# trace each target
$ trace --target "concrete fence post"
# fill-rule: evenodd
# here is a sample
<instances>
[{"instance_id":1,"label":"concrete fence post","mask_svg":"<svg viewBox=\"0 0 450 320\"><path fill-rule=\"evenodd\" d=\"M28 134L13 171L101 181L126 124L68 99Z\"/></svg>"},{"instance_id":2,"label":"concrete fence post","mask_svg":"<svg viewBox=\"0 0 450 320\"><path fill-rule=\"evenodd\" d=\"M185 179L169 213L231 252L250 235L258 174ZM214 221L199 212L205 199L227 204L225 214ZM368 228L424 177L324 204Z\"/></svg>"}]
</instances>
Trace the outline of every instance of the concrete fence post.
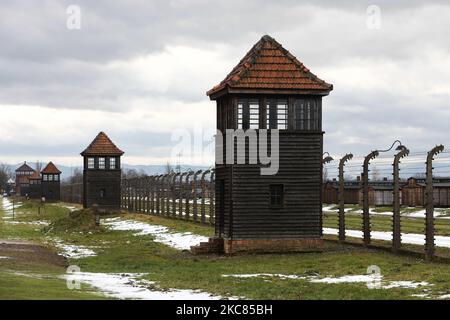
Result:
<instances>
[{"instance_id":1,"label":"concrete fence post","mask_svg":"<svg viewBox=\"0 0 450 320\"><path fill-rule=\"evenodd\" d=\"M399 166L401 158L408 156L409 150L405 147L404 147L395 155L393 165L393 239L392 243L394 252L400 249L401 245L401 226L400 203L400 174L399 176L400 171Z\"/></svg>"},{"instance_id":2,"label":"concrete fence post","mask_svg":"<svg viewBox=\"0 0 450 320\"><path fill-rule=\"evenodd\" d=\"M339 215L338 219L339 231L339 241L344 243L345 239L345 213L344 182L344 169L345 163L353 158L353 154L347 154L342 158L340 159L339 164L339 191L338 195L339 199L339 211L338 215Z\"/></svg>"},{"instance_id":3,"label":"concrete fence post","mask_svg":"<svg viewBox=\"0 0 450 320\"><path fill-rule=\"evenodd\" d=\"M202 170L199 170L194 174L193 179L193 219L196 223L198 220L198 211L197 192L197 188L198 178L197 178L200 173L202 173Z\"/></svg>"},{"instance_id":4,"label":"concrete fence post","mask_svg":"<svg viewBox=\"0 0 450 320\"><path fill-rule=\"evenodd\" d=\"M215 214L215 173L216 175L215 169L212 169L211 172L209 188L210 203L209 206L209 220L210 224L214 224L216 215Z\"/></svg>"},{"instance_id":5,"label":"concrete fence post","mask_svg":"<svg viewBox=\"0 0 450 320\"><path fill-rule=\"evenodd\" d=\"M205 204L206 194L206 185L205 176L210 173L210 170L205 170L207 171L204 171L201 177L200 184L201 182L201 222L204 223L206 222L206 208Z\"/></svg>"},{"instance_id":6,"label":"concrete fence post","mask_svg":"<svg viewBox=\"0 0 450 320\"><path fill-rule=\"evenodd\" d=\"M176 201L177 199L177 195L176 180L180 173L176 173L173 175L172 184L172 217L176 217L176 211L177 205Z\"/></svg>"},{"instance_id":7,"label":"concrete fence post","mask_svg":"<svg viewBox=\"0 0 450 320\"><path fill-rule=\"evenodd\" d=\"M379 155L379 151L373 151L367 155L364 160L363 167L363 174L362 178L363 188L363 225L362 223L363 231L363 241L365 246L369 245L371 240L370 212L369 209L369 167L370 161L374 159Z\"/></svg>"},{"instance_id":8,"label":"concrete fence post","mask_svg":"<svg viewBox=\"0 0 450 320\"><path fill-rule=\"evenodd\" d=\"M189 173L185 172L180 175L179 188L179 201L178 205L179 209L179 213L178 213L180 218L183 218L183 194L184 190L183 185L183 177Z\"/></svg>"},{"instance_id":9,"label":"concrete fence post","mask_svg":"<svg viewBox=\"0 0 450 320\"><path fill-rule=\"evenodd\" d=\"M426 224L425 233L426 231L425 240L425 258L429 261L433 259L435 250L435 241L434 236L435 232L434 227L434 210L433 187L433 169L432 162L435 156L444 150L444 145L440 145L435 147L427 153L426 168L426 188L425 192L426 200Z\"/></svg>"},{"instance_id":10,"label":"concrete fence post","mask_svg":"<svg viewBox=\"0 0 450 320\"><path fill-rule=\"evenodd\" d=\"M186 189L186 198L185 215L185 219L188 220L190 219L190 198L191 193L189 180L190 176L194 174L194 172L193 171L189 171L186 176L186 185L185 183Z\"/></svg>"}]
</instances>

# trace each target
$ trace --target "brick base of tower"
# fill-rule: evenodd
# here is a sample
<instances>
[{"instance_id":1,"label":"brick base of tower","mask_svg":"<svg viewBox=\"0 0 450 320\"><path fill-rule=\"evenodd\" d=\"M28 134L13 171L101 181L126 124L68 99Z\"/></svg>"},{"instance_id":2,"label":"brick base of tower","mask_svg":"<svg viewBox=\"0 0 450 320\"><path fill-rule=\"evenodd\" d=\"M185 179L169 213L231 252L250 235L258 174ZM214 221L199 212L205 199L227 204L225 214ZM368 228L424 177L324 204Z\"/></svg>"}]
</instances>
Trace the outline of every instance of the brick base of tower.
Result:
<instances>
[{"instance_id":1,"label":"brick base of tower","mask_svg":"<svg viewBox=\"0 0 450 320\"><path fill-rule=\"evenodd\" d=\"M210 238L208 242L202 242L200 245L191 247L191 252L196 255L201 254L224 254L247 253L273 253L296 252L315 252L323 250L323 239L247 239L235 240L219 238Z\"/></svg>"}]
</instances>

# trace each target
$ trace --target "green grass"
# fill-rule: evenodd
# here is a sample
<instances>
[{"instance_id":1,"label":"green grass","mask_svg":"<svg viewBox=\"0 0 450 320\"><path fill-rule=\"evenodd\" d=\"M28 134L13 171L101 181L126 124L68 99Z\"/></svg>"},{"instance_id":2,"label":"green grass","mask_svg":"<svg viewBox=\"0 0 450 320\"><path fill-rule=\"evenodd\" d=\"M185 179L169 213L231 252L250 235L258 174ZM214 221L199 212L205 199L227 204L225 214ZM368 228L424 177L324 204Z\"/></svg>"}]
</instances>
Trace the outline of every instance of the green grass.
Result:
<instances>
[{"instance_id":1,"label":"green grass","mask_svg":"<svg viewBox=\"0 0 450 320\"><path fill-rule=\"evenodd\" d=\"M424 234L425 226L425 218L406 217L402 216L401 219L401 228L402 232L409 233ZM392 217L388 216L375 215L371 215L370 219L371 225L373 231L392 231ZM362 230L362 215L354 213L348 212L345 215L346 229L358 230ZM435 222L435 235L450 236L450 220L436 219ZM323 216L323 221L324 227L333 228L338 228L338 213L325 212Z\"/></svg>"},{"instance_id":2,"label":"green grass","mask_svg":"<svg viewBox=\"0 0 450 320\"><path fill-rule=\"evenodd\" d=\"M270 273L304 275L318 274L323 277L366 274L367 266L378 265L386 280L427 281L435 285L429 287L432 297L450 292L450 265L434 263L426 263L421 259L395 255L385 252L327 242L323 253L262 254L227 256L193 256L188 252L180 251L153 241L152 235L136 236L130 231L113 231L106 228L93 226L91 218L77 217L70 219L68 210L57 206L47 207L41 218L36 215L36 203L28 202L20 209L16 218L20 221L28 221L39 218L53 223L50 227L42 228L26 225L0 225L0 238L16 238L40 241L46 237L57 237L68 243L95 247L97 256L67 261L77 265L85 272L147 273L146 279L157 281L161 288L200 289L214 294L246 297L252 299L411 299L413 293L421 293L423 289L395 289L383 290L369 289L363 284L328 284L312 283L305 280L293 280L250 278L246 279L222 277L225 274ZM10 274L11 269L18 271L35 274L57 275L62 273L61 269L45 271L41 267L21 265L14 269L12 265L3 265L11 262L0 261L0 298L7 297L8 293L7 287L4 283L15 287L17 297L38 298L36 297L77 299L93 297L90 291L70 291L65 288L65 284L53 277L46 279L37 279ZM140 214L126 214L122 217L165 226L175 231L184 232L188 231L206 236L213 236L213 227L181 220ZM330 215L325 218L325 225L337 223L334 216ZM357 223L356 216L354 222L348 219L348 224ZM379 220L381 229L382 224L389 221Z\"/></svg>"}]
</instances>

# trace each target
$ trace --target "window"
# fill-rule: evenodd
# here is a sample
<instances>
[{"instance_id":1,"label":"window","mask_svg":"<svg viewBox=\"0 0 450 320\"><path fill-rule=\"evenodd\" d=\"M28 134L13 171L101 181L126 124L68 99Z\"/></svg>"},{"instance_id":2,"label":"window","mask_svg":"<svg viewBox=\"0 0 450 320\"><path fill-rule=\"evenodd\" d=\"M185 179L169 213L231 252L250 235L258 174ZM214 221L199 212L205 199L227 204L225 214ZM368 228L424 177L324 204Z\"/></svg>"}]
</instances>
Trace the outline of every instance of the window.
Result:
<instances>
[{"instance_id":1,"label":"window","mask_svg":"<svg viewBox=\"0 0 450 320\"><path fill-rule=\"evenodd\" d=\"M54 176L53 174L54 181L59 181L59 175L55 174Z\"/></svg>"},{"instance_id":2,"label":"window","mask_svg":"<svg viewBox=\"0 0 450 320\"><path fill-rule=\"evenodd\" d=\"M53 181L53 175L49 174L48 177L48 181Z\"/></svg>"},{"instance_id":3,"label":"window","mask_svg":"<svg viewBox=\"0 0 450 320\"><path fill-rule=\"evenodd\" d=\"M95 158L91 157L90 157L87 159L88 163L88 169L94 169L95 167Z\"/></svg>"},{"instance_id":4,"label":"window","mask_svg":"<svg viewBox=\"0 0 450 320\"><path fill-rule=\"evenodd\" d=\"M98 158L99 162L99 165L98 163L99 169L104 170L106 167L106 162L104 157L100 157Z\"/></svg>"},{"instance_id":5,"label":"window","mask_svg":"<svg viewBox=\"0 0 450 320\"><path fill-rule=\"evenodd\" d=\"M48 181L48 176L49 175L45 174L43 176L43 181Z\"/></svg>"},{"instance_id":6,"label":"window","mask_svg":"<svg viewBox=\"0 0 450 320\"><path fill-rule=\"evenodd\" d=\"M259 102L256 100L250 100L249 103L249 128L252 129L258 129L259 127Z\"/></svg>"},{"instance_id":7,"label":"window","mask_svg":"<svg viewBox=\"0 0 450 320\"><path fill-rule=\"evenodd\" d=\"M288 119L288 105L287 100L283 99L269 99L267 105L266 109L267 115L267 129L278 129L282 130L287 129Z\"/></svg>"},{"instance_id":8,"label":"window","mask_svg":"<svg viewBox=\"0 0 450 320\"><path fill-rule=\"evenodd\" d=\"M281 207L283 204L283 200L284 186L280 184L281 185L270 185L270 206L273 207Z\"/></svg>"},{"instance_id":9,"label":"window","mask_svg":"<svg viewBox=\"0 0 450 320\"><path fill-rule=\"evenodd\" d=\"M259 101L256 99L239 99L237 106L237 129L259 129Z\"/></svg>"},{"instance_id":10,"label":"window","mask_svg":"<svg viewBox=\"0 0 450 320\"><path fill-rule=\"evenodd\" d=\"M300 130L305 130L310 131L321 130L320 121L320 102L316 99L296 99L294 102L295 125L295 129Z\"/></svg>"},{"instance_id":11,"label":"window","mask_svg":"<svg viewBox=\"0 0 450 320\"><path fill-rule=\"evenodd\" d=\"M106 194L106 193L105 189L101 189L100 192L100 198L104 198Z\"/></svg>"},{"instance_id":12,"label":"window","mask_svg":"<svg viewBox=\"0 0 450 320\"><path fill-rule=\"evenodd\" d=\"M110 157L109 160L109 169L116 169L116 158L114 157Z\"/></svg>"}]
</instances>

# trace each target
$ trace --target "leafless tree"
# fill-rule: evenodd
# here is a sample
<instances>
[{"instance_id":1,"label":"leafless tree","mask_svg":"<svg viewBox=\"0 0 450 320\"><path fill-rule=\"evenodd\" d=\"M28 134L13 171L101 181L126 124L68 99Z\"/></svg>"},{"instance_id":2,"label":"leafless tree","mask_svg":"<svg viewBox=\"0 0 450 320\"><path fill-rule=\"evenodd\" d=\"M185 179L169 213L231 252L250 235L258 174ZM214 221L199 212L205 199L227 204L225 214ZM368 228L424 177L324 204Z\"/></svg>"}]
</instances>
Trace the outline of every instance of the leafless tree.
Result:
<instances>
[{"instance_id":1,"label":"leafless tree","mask_svg":"<svg viewBox=\"0 0 450 320\"><path fill-rule=\"evenodd\" d=\"M0 165L0 186L1 188L5 188L8 180L13 176L12 171L10 167L6 164L2 163Z\"/></svg>"},{"instance_id":2,"label":"leafless tree","mask_svg":"<svg viewBox=\"0 0 450 320\"><path fill-rule=\"evenodd\" d=\"M174 170L171 164L169 163L171 162L167 162L166 164L165 171L166 174L170 174L174 172Z\"/></svg>"},{"instance_id":3,"label":"leafless tree","mask_svg":"<svg viewBox=\"0 0 450 320\"><path fill-rule=\"evenodd\" d=\"M378 180L380 180L380 172L379 170L375 165L371 171L371 179L375 181Z\"/></svg>"}]
</instances>

